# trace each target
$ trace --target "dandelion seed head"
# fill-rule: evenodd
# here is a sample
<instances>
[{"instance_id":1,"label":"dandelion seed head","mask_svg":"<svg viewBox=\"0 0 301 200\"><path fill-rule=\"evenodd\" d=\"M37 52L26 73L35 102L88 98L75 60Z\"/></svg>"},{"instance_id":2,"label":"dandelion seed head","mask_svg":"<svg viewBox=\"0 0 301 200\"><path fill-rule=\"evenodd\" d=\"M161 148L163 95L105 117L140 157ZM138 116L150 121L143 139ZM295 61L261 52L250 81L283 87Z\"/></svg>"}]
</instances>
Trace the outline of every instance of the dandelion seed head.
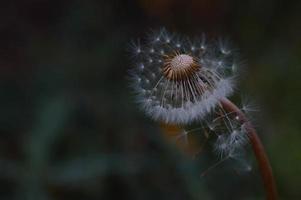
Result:
<instances>
[{"instance_id":1,"label":"dandelion seed head","mask_svg":"<svg viewBox=\"0 0 301 200\"><path fill-rule=\"evenodd\" d=\"M166 123L181 124L188 124L203 118L215 108L221 98L229 96L233 90L233 76L230 74L226 75L223 71L224 61L215 54L215 47L211 52L209 46L205 45L205 40L202 36L201 42L184 39L177 35L169 33L164 29L153 34L148 41L139 43L139 49L148 49L148 51L141 51L141 56L136 57L136 62L141 63L138 68L133 70L132 75L141 79L141 81L136 81L132 84L138 101L143 111L152 118ZM142 92L142 89L146 90L151 92ZM149 101L150 97L153 101Z\"/></svg>"}]
</instances>

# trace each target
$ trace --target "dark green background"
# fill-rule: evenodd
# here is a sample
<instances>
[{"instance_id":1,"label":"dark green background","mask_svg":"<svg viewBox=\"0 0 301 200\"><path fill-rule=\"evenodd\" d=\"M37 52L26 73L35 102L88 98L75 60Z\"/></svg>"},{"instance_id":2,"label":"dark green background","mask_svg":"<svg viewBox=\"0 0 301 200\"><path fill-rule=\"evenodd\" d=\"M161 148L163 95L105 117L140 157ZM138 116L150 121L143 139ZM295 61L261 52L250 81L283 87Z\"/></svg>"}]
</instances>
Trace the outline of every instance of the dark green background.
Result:
<instances>
[{"instance_id":1,"label":"dark green background","mask_svg":"<svg viewBox=\"0 0 301 200\"><path fill-rule=\"evenodd\" d=\"M196 36L206 33L210 39L220 36L228 38L239 48L245 65L237 92L256 97L262 110L256 123L271 160L282 199L294 200L301 199L301 77L301 1L254 0L250 1L186 0L114 0L110 1L70 0L12 0L0 2L0 199L159 199L263 199L263 192L255 161L251 159L253 170L247 173L237 173L232 170L234 163L228 162L214 169L203 178L198 177L201 172L217 160L201 154L195 161L185 158L171 145L165 142L155 123L144 117L135 104L126 80L127 70L132 67L130 54L127 50L131 40L147 35L151 29L157 29L164 26L169 30L192 36Z\"/></svg>"}]
</instances>

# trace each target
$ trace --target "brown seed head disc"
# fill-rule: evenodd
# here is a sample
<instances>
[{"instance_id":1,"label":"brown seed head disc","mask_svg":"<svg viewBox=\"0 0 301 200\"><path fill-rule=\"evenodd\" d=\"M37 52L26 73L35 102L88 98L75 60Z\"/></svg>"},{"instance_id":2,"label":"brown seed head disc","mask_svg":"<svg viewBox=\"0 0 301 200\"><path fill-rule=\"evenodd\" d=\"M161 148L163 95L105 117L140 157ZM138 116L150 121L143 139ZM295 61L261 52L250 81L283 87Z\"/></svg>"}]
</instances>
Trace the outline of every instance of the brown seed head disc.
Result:
<instances>
[{"instance_id":1,"label":"brown seed head disc","mask_svg":"<svg viewBox=\"0 0 301 200\"><path fill-rule=\"evenodd\" d=\"M195 74L199 69L199 66L192 56L185 54L177 54L171 57L169 55L165 60L163 68L163 73L166 78L170 80L176 81L180 81L188 78Z\"/></svg>"}]
</instances>

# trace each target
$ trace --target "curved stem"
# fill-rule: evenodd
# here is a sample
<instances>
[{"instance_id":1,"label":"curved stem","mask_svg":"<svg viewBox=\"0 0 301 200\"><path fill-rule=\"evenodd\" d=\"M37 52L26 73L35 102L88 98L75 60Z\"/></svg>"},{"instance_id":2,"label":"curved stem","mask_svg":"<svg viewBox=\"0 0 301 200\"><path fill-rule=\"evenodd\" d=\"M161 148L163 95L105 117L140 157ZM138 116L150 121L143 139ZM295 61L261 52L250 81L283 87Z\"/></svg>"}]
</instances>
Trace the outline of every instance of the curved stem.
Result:
<instances>
[{"instance_id":1,"label":"curved stem","mask_svg":"<svg viewBox=\"0 0 301 200\"><path fill-rule=\"evenodd\" d=\"M257 160L260 171L265 189L266 193L266 196L267 200L274 200L278 199L278 196L275 181L273 176L272 169L265 151L260 139L257 134L256 130L255 129L251 123L242 111L234 104L229 100L225 98L221 98L223 99L220 99L221 106L228 112L235 112L238 117L241 123L243 123L246 125L246 129L256 158Z\"/></svg>"}]
</instances>

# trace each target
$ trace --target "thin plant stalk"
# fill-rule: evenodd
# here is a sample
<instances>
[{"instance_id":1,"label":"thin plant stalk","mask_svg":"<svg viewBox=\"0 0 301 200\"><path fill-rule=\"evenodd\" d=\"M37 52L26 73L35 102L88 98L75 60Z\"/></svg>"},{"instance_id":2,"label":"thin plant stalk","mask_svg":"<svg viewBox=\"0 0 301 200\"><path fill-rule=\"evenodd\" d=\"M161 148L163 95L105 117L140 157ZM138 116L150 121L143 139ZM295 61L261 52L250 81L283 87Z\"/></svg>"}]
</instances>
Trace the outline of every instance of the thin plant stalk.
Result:
<instances>
[{"instance_id":1,"label":"thin plant stalk","mask_svg":"<svg viewBox=\"0 0 301 200\"><path fill-rule=\"evenodd\" d=\"M252 124L245 115L236 105L226 98L222 98L220 101L221 106L228 112L235 113L238 117L241 123L244 123L247 131L250 142L252 146L253 151L258 163L259 168L263 182L266 194L266 199L269 200L274 200L278 199L278 195L275 181L270 163L262 143L253 125Z\"/></svg>"}]
</instances>

